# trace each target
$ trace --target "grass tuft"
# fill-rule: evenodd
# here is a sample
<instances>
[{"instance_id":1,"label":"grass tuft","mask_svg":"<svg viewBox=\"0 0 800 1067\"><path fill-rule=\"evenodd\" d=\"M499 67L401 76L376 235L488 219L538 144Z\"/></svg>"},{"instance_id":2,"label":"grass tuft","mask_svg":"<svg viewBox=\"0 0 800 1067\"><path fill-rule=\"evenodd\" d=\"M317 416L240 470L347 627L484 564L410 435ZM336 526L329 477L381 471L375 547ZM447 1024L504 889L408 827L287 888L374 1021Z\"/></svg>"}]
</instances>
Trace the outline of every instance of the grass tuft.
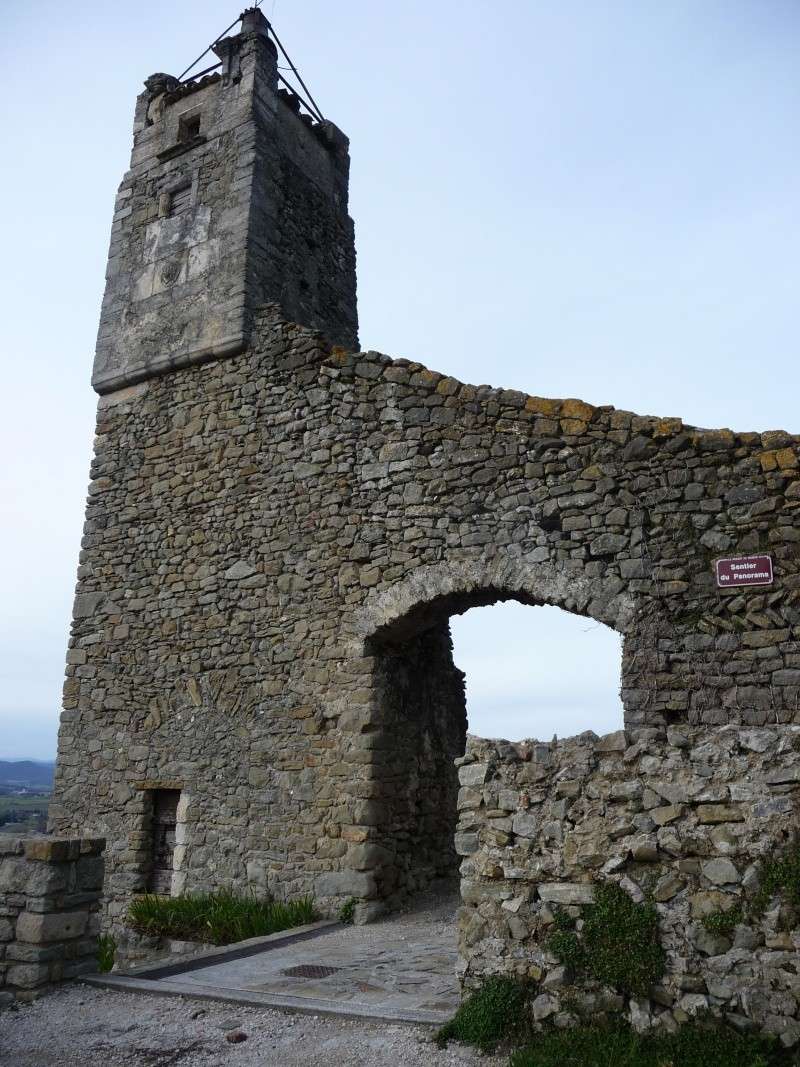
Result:
<instances>
[{"instance_id":1,"label":"grass tuft","mask_svg":"<svg viewBox=\"0 0 800 1067\"><path fill-rule=\"evenodd\" d=\"M346 925L353 925L355 917L355 910L358 903L357 898L351 897L339 908L338 915L339 921Z\"/></svg>"},{"instance_id":2,"label":"grass tuft","mask_svg":"<svg viewBox=\"0 0 800 1067\"><path fill-rule=\"evenodd\" d=\"M674 1034L637 1034L625 1023L619 1022L608 1026L588 1026L563 1031L549 1030L535 1036L529 1045L512 1054L509 1067L789 1067L797 1062L793 1054L784 1049L774 1039L741 1035L728 1027L693 1024L684 1025Z\"/></svg>"},{"instance_id":3,"label":"grass tuft","mask_svg":"<svg viewBox=\"0 0 800 1067\"><path fill-rule=\"evenodd\" d=\"M114 964L117 945L115 939L110 935L101 935L99 939L97 956L98 962L98 969L100 973L107 973L111 971Z\"/></svg>"},{"instance_id":4,"label":"grass tuft","mask_svg":"<svg viewBox=\"0 0 800 1067\"><path fill-rule=\"evenodd\" d=\"M128 908L128 923L138 933L150 936L204 942L221 945L270 934L315 921L317 915L312 898L308 897L285 904L252 895L240 896L226 890L208 894L193 894L177 897L146 895L136 898Z\"/></svg>"},{"instance_id":5,"label":"grass tuft","mask_svg":"<svg viewBox=\"0 0 800 1067\"><path fill-rule=\"evenodd\" d=\"M521 982L506 977L493 977L488 979L480 989L466 998L458 1009L454 1017L437 1032L435 1040L439 1047L444 1047L450 1039L473 1045L483 1052L488 1053L494 1050L499 1043L519 1038L525 1033L527 989Z\"/></svg>"}]
</instances>

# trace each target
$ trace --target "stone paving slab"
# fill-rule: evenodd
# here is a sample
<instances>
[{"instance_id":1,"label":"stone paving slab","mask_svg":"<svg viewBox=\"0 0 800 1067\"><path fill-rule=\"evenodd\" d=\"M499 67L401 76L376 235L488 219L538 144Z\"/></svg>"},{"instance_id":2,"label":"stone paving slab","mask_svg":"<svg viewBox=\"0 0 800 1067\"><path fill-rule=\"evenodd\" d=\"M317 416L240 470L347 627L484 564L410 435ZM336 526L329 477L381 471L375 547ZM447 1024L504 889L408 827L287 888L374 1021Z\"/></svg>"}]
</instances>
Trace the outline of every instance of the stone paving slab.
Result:
<instances>
[{"instance_id":1,"label":"stone paving slab","mask_svg":"<svg viewBox=\"0 0 800 1067\"><path fill-rule=\"evenodd\" d=\"M459 1004L459 987L455 972L456 958L455 903L447 900L422 915L399 916L360 927L321 924L316 930L303 930L303 935L237 951L217 952L206 959L192 958L181 971L180 964L170 963L167 974L162 967L137 972L136 976L110 975L92 977L92 983L129 991L189 996L271 1007L291 1011L438 1025L450 1019ZM298 967L311 969L305 976L293 970Z\"/></svg>"},{"instance_id":2,"label":"stone paving slab","mask_svg":"<svg viewBox=\"0 0 800 1067\"><path fill-rule=\"evenodd\" d=\"M190 983L176 979L153 981L114 975L92 975L81 979L87 984L116 991L154 996L186 998L269 1009L294 1014L331 1017L417 1026L439 1027L452 1016L452 1012L415 1010L406 1012L382 1003L377 1005L343 1004L312 999L237 990L233 991L214 987L204 988L200 983Z\"/></svg>"}]
</instances>

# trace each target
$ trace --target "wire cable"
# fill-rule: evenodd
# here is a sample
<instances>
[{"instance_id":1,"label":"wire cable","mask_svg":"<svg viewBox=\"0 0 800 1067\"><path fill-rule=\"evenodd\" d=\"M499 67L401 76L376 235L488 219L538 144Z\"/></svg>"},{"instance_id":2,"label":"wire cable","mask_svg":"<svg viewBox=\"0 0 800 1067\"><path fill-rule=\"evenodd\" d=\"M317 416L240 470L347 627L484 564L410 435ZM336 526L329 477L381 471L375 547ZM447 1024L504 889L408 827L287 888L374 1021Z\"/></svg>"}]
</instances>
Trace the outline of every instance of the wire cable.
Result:
<instances>
[{"instance_id":1,"label":"wire cable","mask_svg":"<svg viewBox=\"0 0 800 1067\"><path fill-rule=\"evenodd\" d=\"M308 112L320 122L326 121L319 107L296 67L286 51L271 22L265 17L268 30L286 61L308 97L308 101L296 91L286 79L279 76L284 85L296 95ZM182 83L188 74L214 47L221 40L241 21L242 16L240 14L182 73L177 80ZM255 10L260 7L263 0L256 0L254 6Z\"/></svg>"},{"instance_id":2,"label":"wire cable","mask_svg":"<svg viewBox=\"0 0 800 1067\"><path fill-rule=\"evenodd\" d=\"M325 121L320 109L291 59L282 44L271 23L267 20L269 30L281 52L306 93L313 107L309 109L318 119L321 123Z\"/></svg>"}]
</instances>

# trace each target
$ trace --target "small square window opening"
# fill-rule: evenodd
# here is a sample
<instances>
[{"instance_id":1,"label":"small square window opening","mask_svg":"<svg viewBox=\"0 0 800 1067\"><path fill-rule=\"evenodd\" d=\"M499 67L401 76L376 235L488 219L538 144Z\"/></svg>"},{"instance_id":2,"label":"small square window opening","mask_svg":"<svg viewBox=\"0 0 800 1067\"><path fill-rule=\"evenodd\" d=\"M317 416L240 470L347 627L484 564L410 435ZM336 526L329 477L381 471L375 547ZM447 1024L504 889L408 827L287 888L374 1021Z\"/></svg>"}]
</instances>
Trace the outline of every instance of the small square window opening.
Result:
<instances>
[{"instance_id":1,"label":"small square window opening","mask_svg":"<svg viewBox=\"0 0 800 1067\"><path fill-rule=\"evenodd\" d=\"M201 120L199 115L181 117L179 124L179 131L178 138L180 142L185 143L191 142L200 135Z\"/></svg>"}]
</instances>

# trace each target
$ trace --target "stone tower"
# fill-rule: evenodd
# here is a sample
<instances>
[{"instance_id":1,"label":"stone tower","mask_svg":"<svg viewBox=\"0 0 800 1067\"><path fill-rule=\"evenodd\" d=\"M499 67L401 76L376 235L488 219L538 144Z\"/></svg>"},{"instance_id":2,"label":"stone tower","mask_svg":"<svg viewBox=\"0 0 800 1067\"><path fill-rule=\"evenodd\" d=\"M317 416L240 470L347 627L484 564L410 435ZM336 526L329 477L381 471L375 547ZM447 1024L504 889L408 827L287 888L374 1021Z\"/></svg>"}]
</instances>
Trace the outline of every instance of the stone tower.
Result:
<instances>
[{"instance_id":1,"label":"stone tower","mask_svg":"<svg viewBox=\"0 0 800 1067\"><path fill-rule=\"evenodd\" d=\"M709 430L585 403L466 384L410 361L357 350L353 237L347 210L347 142L334 126L302 117L295 99L276 90L276 58L261 14L249 11L238 35L216 43L220 72L185 84L153 75L137 106L133 161L118 200L94 381L101 396L70 638L50 828L58 833L106 838L105 920L123 946L132 894L251 888L285 900L311 892L326 915L355 897L359 921L408 900L435 879L461 872L461 971L470 983L485 974L519 973L520 959L540 960L546 908L586 902L594 879L655 885L670 963L653 1014L686 1004L686 974L709 988L708 1009L740 1012L786 1036L785 1019L800 1036L800 1006L786 993L777 1015L766 1014L777 989L794 990L795 974L775 979L777 955L791 962L797 936L769 925L724 980L747 992L738 1003L722 992L706 928L693 920L699 899L740 901L755 866L796 836L800 806L800 435ZM506 600L557 607L615 628L622 638L621 683L625 731L545 743L467 740L464 677L454 664L448 622L453 613ZM575 649L574 673L587 669Z\"/></svg>"},{"instance_id":2,"label":"stone tower","mask_svg":"<svg viewBox=\"0 0 800 1067\"><path fill-rule=\"evenodd\" d=\"M165 74L151 75L137 101L131 167L121 183L116 204L93 377L94 388L103 394L172 369L240 352L247 344L255 308L266 303L278 304L286 319L320 330L330 342L357 349L356 281L353 224L348 215L349 142L336 126L301 113L299 98L278 87L277 50L268 36L268 22L257 8L243 13L240 34L221 40L213 47L222 66L212 74L184 84Z\"/></svg>"}]
</instances>

